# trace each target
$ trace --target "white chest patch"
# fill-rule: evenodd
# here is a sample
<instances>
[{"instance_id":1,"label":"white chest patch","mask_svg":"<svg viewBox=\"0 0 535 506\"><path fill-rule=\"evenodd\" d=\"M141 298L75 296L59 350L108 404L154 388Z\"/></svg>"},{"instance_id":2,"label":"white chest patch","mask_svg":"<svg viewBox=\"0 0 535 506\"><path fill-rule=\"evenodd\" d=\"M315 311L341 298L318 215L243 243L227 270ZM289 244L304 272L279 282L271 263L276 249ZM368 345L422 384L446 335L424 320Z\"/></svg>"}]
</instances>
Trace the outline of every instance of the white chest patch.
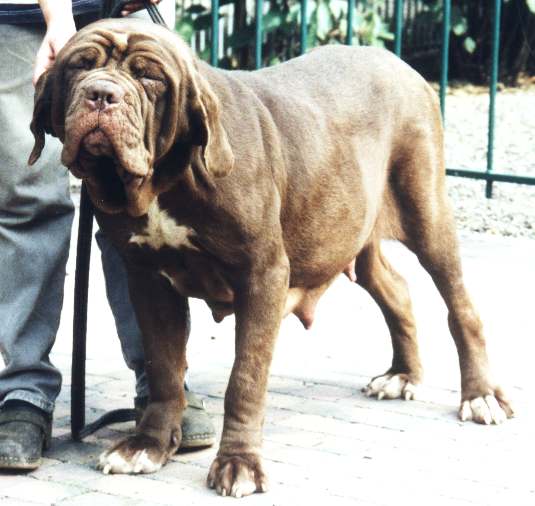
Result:
<instances>
[{"instance_id":1,"label":"white chest patch","mask_svg":"<svg viewBox=\"0 0 535 506\"><path fill-rule=\"evenodd\" d=\"M177 249L184 247L191 249L198 249L189 241L196 234L192 228L177 224L173 218L165 211L159 208L156 199L151 205L148 212L148 220L144 231L139 234L133 234L128 243L140 245L146 245L156 250L160 249L165 246Z\"/></svg>"}]
</instances>

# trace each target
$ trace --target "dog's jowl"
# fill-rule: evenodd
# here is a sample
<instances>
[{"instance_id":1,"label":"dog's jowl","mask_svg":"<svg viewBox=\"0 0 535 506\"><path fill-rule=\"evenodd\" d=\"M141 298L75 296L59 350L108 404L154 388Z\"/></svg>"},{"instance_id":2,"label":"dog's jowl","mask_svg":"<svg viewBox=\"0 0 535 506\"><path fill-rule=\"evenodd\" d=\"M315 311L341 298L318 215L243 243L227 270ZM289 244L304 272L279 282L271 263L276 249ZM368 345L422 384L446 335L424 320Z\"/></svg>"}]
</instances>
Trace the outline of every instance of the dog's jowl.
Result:
<instances>
[{"instance_id":1,"label":"dog's jowl","mask_svg":"<svg viewBox=\"0 0 535 506\"><path fill-rule=\"evenodd\" d=\"M380 251L381 239L398 239L414 252L434 281L447 306L449 326L459 354L462 389L460 417L482 423L498 423L513 415L510 405L490 375L481 323L464 288L452 215L446 196L442 128L436 94L417 73L386 50L329 45L277 66L253 72L233 72L214 69L199 60L179 37L159 26L131 20L104 20L85 27L62 49L55 64L38 82L32 130L36 141L29 162L37 160L43 147L45 131L63 140L62 162L87 185L101 227L122 254L128 271L131 296L143 334L151 398L136 433L101 455L99 466L109 473L145 473L157 471L179 447L181 414L186 402L183 387L189 326L188 297L204 298L217 321L234 312L236 320L236 356L225 397L224 425L219 451L208 473L208 485L224 495L242 496L267 489L260 453L268 373L281 318L293 311L307 327L312 323L316 302L336 276L344 272L370 293L383 312L392 337L393 361L389 371L371 380L365 393L382 398L412 398L422 375L411 305L405 282L391 267Z\"/></svg>"}]
</instances>

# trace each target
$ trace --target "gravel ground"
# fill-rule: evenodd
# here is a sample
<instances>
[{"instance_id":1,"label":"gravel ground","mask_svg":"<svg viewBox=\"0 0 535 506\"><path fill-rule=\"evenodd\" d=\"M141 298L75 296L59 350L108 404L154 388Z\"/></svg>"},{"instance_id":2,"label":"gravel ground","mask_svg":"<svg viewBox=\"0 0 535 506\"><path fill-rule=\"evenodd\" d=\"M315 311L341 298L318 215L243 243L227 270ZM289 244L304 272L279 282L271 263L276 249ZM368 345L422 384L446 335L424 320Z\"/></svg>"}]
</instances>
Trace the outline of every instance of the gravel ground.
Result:
<instances>
[{"instance_id":1,"label":"gravel ground","mask_svg":"<svg viewBox=\"0 0 535 506\"><path fill-rule=\"evenodd\" d=\"M506 183L494 183L493 199L485 199L485 182L456 177L448 177L448 190L452 200L459 229L506 236L535 238L535 186ZM496 102L496 126L494 161L495 172L535 176L535 86L519 89L505 89L498 94ZM488 112L489 97L485 90L467 86L453 89L446 99L446 167L478 170L486 170L486 160Z\"/></svg>"},{"instance_id":2,"label":"gravel ground","mask_svg":"<svg viewBox=\"0 0 535 506\"><path fill-rule=\"evenodd\" d=\"M504 236L535 238L535 186L520 185L508 183L495 183L493 199L485 198L485 182L459 177L448 177L448 190L453 203L458 229ZM498 95L496 105L496 127L494 160L495 172L509 172L524 175L535 175L535 86L518 89L504 89ZM446 162L448 168L486 170L488 106L488 94L486 89L469 86L462 86L451 89L446 102ZM79 182L72 178L72 189L79 192Z\"/></svg>"}]
</instances>

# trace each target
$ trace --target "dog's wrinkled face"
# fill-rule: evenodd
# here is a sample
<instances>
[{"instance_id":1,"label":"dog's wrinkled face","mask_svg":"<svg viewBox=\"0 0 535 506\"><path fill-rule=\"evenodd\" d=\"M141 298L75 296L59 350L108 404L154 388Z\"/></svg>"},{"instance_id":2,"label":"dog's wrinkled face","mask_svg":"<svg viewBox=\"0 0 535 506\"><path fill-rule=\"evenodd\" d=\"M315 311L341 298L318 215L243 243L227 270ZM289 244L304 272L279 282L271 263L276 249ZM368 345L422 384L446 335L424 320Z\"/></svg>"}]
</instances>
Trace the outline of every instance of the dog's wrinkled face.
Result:
<instances>
[{"instance_id":1,"label":"dog's wrinkled face","mask_svg":"<svg viewBox=\"0 0 535 506\"><path fill-rule=\"evenodd\" d=\"M76 34L59 54L54 67L41 78L37 86L34 116L31 127L37 142L29 159L31 164L38 158L44 144L44 131L60 138L63 143L62 161L76 176L85 180L94 205L107 212L127 212L134 217L145 214L154 197L170 184L170 174L158 174L158 165L177 143L181 146L180 160L186 165L197 149L208 173L224 175L231 169L233 161L226 135L219 121L217 100L198 72L191 52L181 40L166 29L142 21L126 20L106 20L89 25ZM177 172L185 167L175 167Z\"/></svg>"}]
</instances>

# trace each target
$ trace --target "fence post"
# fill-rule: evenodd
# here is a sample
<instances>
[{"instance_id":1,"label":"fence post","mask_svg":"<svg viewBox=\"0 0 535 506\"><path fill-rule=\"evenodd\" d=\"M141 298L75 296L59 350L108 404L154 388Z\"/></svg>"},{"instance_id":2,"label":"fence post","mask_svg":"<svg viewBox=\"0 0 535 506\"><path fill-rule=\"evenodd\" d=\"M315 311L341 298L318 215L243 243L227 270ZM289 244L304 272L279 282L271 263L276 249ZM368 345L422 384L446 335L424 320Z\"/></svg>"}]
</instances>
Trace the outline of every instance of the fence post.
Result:
<instances>
[{"instance_id":1,"label":"fence post","mask_svg":"<svg viewBox=\"0 0 535 506\"><path fill-rule=\"evenodd\" d=\"M348 7L347 22L346 45L352 45L353 39L353 30L354 16L355 4L355 0L348 0Z\"/></svg>"},{"instance_id":2,"label":"fence post","mask_svg":"<svg viewBox=\"0 0 535 506\"><path fill-rule=\"evenodd\" d=\"M448 83L449 50L449 46L451 23L451 0L444 0L443 3L442 49L441 54L442 60L441 67L440 90L440 104L443 123L445 123L445 106L446 94Z\"/></svg>"},{"instance_id":3,"label":"fence post","mask_svg":"<svg viewBox=\"0 0 535 506\"><path fill-rule=\"evenodd\" d=\"M219 20L218 16L219 6L219 0L211 0L211 27L212 37L210 51L210 62L212 66L216 67L218 66L219 32Z\"/></svg>"},{"instance_id":4,"label":"fence post","mask_svg":"<svg viewBox=\"0 0 535 506\"><path fill-rule=\"evenodd\" d=\"M494 162L493 156L494 152L495 109L496 93L498 77L499 63L500 24L501 20L501 0L495 0L495 4L493 24L492 55L491 77L490 81L489 98L488 144L487 147L487 174L492 174ZM491 179L487 179L486 186L486 198L492 198L493 182Z\"/></svg>"},{"instance_id":5,"label":"fence post","mask_svg":"<svg viewBox=\"0 0 535 506\"><path fill-rule=\"evenodd\" d=\"M307 19L307 0L301 0L300 20L300 54L304 54L307 49L307 38L308 34Z\"/></svg>"},{"instance_id":6,"label":"fence post","mask_svg":"<svg viewBox=\"0 0 535 506\"><path fill-rule=\"evenodd\" d=\"M255 68L260 69L262 65L262 38L263 4L263 0L256 0L255 23Z\"/></svg>"},{"instance_id":7,"label":"fence post","mask_svg":"<svg viewBox=\"0 0 535 506\"><path fill-rule=\"evenodd\" d=\"M402 38L403 18L403 4L404 4L403 0L396 0L395 7L395 38L394 51L397 56L401 57Z\"/></svg>"}]
</instances>

